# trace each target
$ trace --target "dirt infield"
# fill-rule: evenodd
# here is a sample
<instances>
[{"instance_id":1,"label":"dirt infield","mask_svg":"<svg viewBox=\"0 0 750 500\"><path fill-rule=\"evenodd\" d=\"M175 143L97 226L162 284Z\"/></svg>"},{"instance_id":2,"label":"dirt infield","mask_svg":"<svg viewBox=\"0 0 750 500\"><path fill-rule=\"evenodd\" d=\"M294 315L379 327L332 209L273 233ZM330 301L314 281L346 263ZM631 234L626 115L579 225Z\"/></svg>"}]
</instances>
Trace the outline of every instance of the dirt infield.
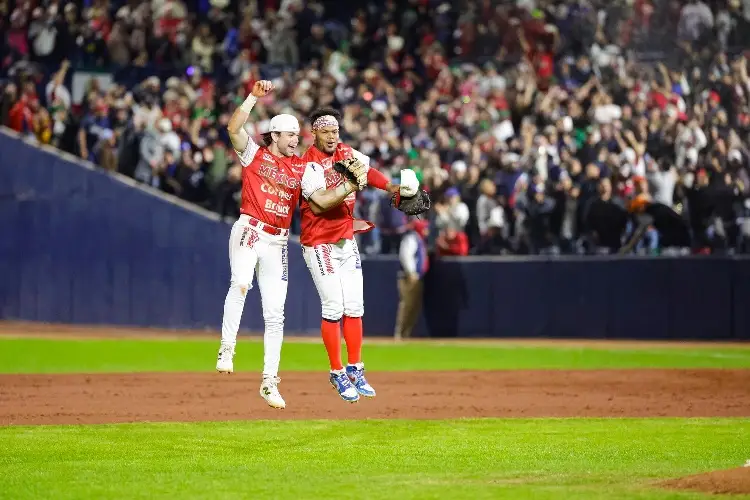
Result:
<instances>
[{"instance_id":1,"label":"dirt infield","mask_svg":"<svg viewBox=\"0 0 750 500\"><path fill-rule=\"evenodd\" d=\"M378 391L377 398L352 405L342 402L328 384L326 373L282 373L281 390L289 406L283 411L269 409L258 395L259 375L251 373L221 375L214 373L171 373L51 375L0 375L0 425L77 424L154 421L193 421L261 419L310 419L418 418L422 419L485 417L670 417L750 416L750 370L601 370L569 371L538 371L371 373L367 376ZM217 338L217 333L90 327L0 322L0 336L56 338L135 338L152 339ZM506 339L501 341L485 341L510 344L615 348L653 348L663 345L689 347L707 346L744 347L748 344L671 343L596 341L557 341ZM458 341L477 345L486 342Z\"/></svg>"},{"instance_id":2,"label":"dirt infield","mask_svg":"<svg viewBox=\"0 0 750 500\"><path fill-rule=\"evenodd\" d=\"M156 421L190 421L268 419L462 418L467 417L671 417L750 416L750 370L587 370L583 371L534 371L373 373L368 377L378 391L378 397L352 405L341 401L327 382L326 373L283 373L280 388L289 406L283 411L268 408L258 394L259 379L257 374L178 373L50 375L0 375L0 425L73 424Z\"/></svg>"},{"instance_id":3,"label":"dirt infield","mask_svg":"<svg viewBox=\"0 0 750 500\"><path fill-rule=\"evenodd\" d=\"M715 494L750 494L750 467L742 467L733 469L717 471L680 478L661 482L659 486L669 489L694 491Z\"/></svg>"}]
</instances>

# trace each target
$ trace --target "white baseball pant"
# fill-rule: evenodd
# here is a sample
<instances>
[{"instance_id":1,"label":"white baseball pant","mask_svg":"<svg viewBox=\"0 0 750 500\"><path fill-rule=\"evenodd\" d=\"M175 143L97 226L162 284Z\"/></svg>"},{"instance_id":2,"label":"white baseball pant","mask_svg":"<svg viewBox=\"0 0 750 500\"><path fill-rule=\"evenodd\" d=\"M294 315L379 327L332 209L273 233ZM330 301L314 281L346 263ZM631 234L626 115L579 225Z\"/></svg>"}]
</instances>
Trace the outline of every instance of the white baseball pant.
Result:
<instances>
[{"instance_id":1,"label":"white baseball pant","mask_svg":"<svg viewBox=\"0 0 750 500\"><path fill-rule=\"evenodd\" d=\"M303 256L310 272L321 301L322 311L322 318L331 321L339 321L344 315L355 318L362 317L364 313L363 292L363 282L360 256L356 240L343 240L336 244L322 244L311 247L303 246Z\"/></svg>"},{"instance_id":2,"label":"white baseball pant","mask_svg":"<svg viewBox=\"0 0 750 500\"><path fill-rule=\"evenodd\" d=\"M229 255L231 274L230 288L226 296L222 326L222 343L235 346L247 292L251 289L254 276L257 270L257 281L261 296L263 316L265 325L264 340L264 362L263 375L274 376L278 375L283 340L284 310L288 284L288 235L272 235L250 225L250 218L242 214L232 227L229 242Z\"/></svg>"}]
</instances>

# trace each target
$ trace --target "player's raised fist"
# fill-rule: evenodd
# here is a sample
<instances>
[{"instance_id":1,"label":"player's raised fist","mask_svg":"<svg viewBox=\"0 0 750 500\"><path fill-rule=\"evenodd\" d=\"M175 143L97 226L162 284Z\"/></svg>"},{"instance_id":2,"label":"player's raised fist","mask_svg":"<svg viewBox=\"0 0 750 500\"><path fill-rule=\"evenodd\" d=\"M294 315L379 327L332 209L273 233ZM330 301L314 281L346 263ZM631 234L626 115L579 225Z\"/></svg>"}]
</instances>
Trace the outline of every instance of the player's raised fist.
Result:
<instances>
[{"instance_id":1,"label":"player's raised fist","mask_svg":"<svg viewBox=\"0 0 750 500\"><path fill-rule=\"evenodd\" d=\"M253 88L251 93L256 97L262 97L267 95L275 89L274 85L271 81L265 80L260 80L254 84Z\"/></svg>"}]
</instances>

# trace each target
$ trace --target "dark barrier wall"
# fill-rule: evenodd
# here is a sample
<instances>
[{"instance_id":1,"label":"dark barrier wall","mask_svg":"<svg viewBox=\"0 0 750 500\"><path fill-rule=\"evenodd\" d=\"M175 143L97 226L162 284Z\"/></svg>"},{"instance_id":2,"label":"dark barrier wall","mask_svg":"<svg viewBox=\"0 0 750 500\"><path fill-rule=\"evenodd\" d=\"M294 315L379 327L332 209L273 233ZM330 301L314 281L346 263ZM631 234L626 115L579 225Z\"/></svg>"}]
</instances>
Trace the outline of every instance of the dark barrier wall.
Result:
<instances>
[{"instance_id":1,"label":"dark barrier wall","mask_svg":"<svg viewBox=\"0 0 750 500\"><path fill-rule=\"evenodd\" d=\"M750 339L750 258L677 257L656 259L622 258L596 258L578 259L440 262L433 266L425 281L425 328L419 333L434 336L450 336L457 331L461 337L548 337L701 339Z\"/></svg>"},{"instance_id":2,"label":"dark barrier wall","mask_svg":"<svg viewBox=\"0 0 750 500\"><path fill-rule=\"evenodd\" d=\"M0 318L83 324L106 324L182 328L219 328L229 276L227 242L230 226L131 185L98 170L91 170L48 151L42 151L0 132ZM750 338L750 259L701 257L697 258L622 259L598 258L556 260L510 259L447 261L435 262L426 278L424 314L416 335L442 337L538 337L729 339ZM397 308L396 275L399 266L394 258L376 258L363 262L365 286L365 329L367 335L391 335ZM320 318L319 301L297 243L290 243L290 281L285 320L288 332L317 335ZM242 327L256 332L263 329L259 295L253 290L248 296Z\"/></svg>"},{"instance_id":3,"label":"dark barrier wall","mask_svg":"<svg viewBox=\"0 0 750 500\"><path fill-rule=\"evenodd\" d=\"M737 257L639 258L609 258L589 257L551 260L505 259L481 260L477 259L435 261L425 279L424 318L417 334L421 336L444 337L517 337L683 339L750 339L750 259ZM373 304L378 298L394 295L396 286L392 277L397 263L391 260L367 261L366 270L366 297L370 305L370 314L366 316L367 332L391 332L396 306L390 301Z\"/></svg>"},{"instance_id":4,"label":"dark barrier wall","mask_svg":"<svg viewBox=\"0 0 750 500\"><path fill-rule=\"evenodd\" d=\"M228 248L230 226L127 184L99 170L91 170L62 158L55 152L41 151L0 131L0 319L12 319L85 324L107 324L180 328L220 328L225 294L229 283ZM299 247L292 244L290 248L289 290L287 305L287 327L296 332L319 330L320 305ZM263 325L259 294L252 291L248 296L243 317L242 328L259 331Z\"/></svg>"}]
</instances>

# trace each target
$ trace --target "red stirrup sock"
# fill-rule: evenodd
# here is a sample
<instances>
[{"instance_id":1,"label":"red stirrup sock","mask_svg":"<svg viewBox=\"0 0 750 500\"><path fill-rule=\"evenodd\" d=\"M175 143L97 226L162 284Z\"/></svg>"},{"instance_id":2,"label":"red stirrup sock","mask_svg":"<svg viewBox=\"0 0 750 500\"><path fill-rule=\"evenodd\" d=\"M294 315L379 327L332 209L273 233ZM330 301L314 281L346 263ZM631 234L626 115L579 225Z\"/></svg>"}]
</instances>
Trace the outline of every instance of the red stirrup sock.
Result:
<instances>
[{"instance_id":1,"label":"red stirrup sock","mask_svg":"<svg viewBox=\"0 0 750 500\"><path fill-rule=\"evenodd\" d=\"M323 319L321 323L321 334L329 359L331 370L343 370L343 366L341 360L341 344L340 325L338 321L332 321Z\"/></svg>"},{"instance_id":2,"label":"red stirrup sock","mask_svg":"<svg viewBox=\"0 0 750 500\"><path fill-rule=\"evenodd\" d=\"M362 317L352 317L344 316L343 321L343 333L347 349L348 363L350 365L354 365L361 362L361 352L363 340L363 334Z\"/></svg>"}]
</instances>

